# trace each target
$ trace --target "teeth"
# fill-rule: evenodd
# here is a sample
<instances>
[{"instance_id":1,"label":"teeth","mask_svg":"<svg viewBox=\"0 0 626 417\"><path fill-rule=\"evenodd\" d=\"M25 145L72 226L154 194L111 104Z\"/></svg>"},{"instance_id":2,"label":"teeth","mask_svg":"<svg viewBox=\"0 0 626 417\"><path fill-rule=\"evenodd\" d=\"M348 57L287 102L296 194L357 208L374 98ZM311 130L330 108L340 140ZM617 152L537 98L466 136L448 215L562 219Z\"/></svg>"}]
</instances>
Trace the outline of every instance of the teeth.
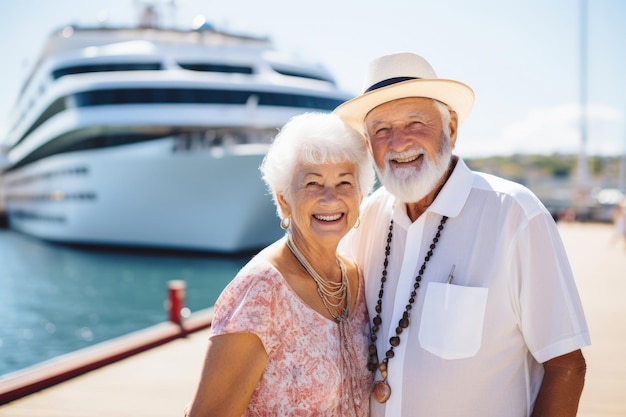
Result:
<instances>
[{"instance_id":1,"label":"teeth","mask_svg":"<svg viewBox=\"0 0 626 417\"><path fill-rule=\"evenodd\" d=\"M315 217L320 220L324 221L328 221L328 222L337 220L342 217L342 214L337 214L335 215L330 215L326 216L322 215L316 215Z\"/></svg>"},{"instance_id":2,"label":"teeth","mask_svg":"<svg viewBox=\"0 0 626 417\"><path fill-rule=\"evenodd\" d=\"M406 163L411 162L415 160L420 156L418 155L413 155L415 156L411 156L404 158L395 158L395 161L399 163Z\"/></svg>"}]
</instances>

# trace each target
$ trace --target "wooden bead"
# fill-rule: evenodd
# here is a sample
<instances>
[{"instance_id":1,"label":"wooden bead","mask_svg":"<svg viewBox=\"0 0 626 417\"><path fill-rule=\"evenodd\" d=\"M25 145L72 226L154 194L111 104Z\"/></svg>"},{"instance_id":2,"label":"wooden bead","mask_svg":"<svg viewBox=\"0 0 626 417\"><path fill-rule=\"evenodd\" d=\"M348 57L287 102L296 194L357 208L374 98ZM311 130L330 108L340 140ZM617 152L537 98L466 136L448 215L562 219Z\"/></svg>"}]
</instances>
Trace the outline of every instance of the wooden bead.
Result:
<instances>
[{"instance_id":1,"label":"wooden bead","mask_svg":"<svg viewBox=\"0 0 626 417\"><path fill-rule=\"evenodd\" d=\"M380 403L385 403L389 399L391 394L391 390L388 384L384 381L377 381L374 385L372 392L372 398Z\"/></svg>"}]
</instances>

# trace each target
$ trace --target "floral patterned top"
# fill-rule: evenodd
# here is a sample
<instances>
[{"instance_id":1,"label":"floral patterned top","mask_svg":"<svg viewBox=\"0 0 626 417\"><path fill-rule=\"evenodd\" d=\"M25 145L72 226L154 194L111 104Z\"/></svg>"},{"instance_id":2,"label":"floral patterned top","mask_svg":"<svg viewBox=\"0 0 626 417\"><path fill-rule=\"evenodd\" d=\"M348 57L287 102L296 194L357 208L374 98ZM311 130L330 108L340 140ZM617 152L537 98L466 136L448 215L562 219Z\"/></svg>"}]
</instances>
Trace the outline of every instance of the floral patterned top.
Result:
<instances>
[{"instance_id":1,"label":"floral patterned top","mask_svg":"<svg viewBox=\"0 0 626 417\"><path fill-rule=\"evenodd\" d=\"M221 294L215 305L211 336L230 333L251 332L260 338L269 357L266 368L252 395L244 416L346 416L365 417L369 415L369 401L372 375L367 369L368 351L368 317L364 296L363 279L360 273L356 304L348 319L339 325L311 308L294 292L277 269L268 261L255 258L243 268Z\"/></svg>"}]
</instances>

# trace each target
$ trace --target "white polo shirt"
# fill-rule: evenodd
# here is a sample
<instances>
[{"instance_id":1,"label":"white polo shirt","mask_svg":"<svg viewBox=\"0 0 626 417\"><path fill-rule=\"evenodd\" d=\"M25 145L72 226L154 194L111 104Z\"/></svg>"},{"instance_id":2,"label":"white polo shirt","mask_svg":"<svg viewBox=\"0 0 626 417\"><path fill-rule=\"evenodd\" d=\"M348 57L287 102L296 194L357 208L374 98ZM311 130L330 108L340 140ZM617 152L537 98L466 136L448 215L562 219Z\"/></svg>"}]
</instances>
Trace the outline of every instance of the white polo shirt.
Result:
<instances>
[{"instance_id":1,"label":"white polo shirt","mask_svg":"<svg viewBox=\"0 0 626 417\"><path fill-rule=\"evenodd\" d=\"M405 208L383 189L377 190L364 204L361 214L361 226L346 237L341 248L355 259L365 275L367 301L370 318L375 316L390 218L394 221L389 265L382 306L382 325L378 332L378 360L383 358L407 303L417 275L443 215L449 217L423 276L411 311L410 326L400 334L400 345L394 349L395 355L389 362L388 382L393 393L384 406L372 401L372 416L516 417L530 415L543 375L542 362L590 344L589 333L571 269L555 223L550 214L531 191L518 184L489 175L472 172L460 158L451 176L429 209L412 224L406 213ZM446 284L453 265L454 269L452 284Z\"/></svg>"}]
</instances>

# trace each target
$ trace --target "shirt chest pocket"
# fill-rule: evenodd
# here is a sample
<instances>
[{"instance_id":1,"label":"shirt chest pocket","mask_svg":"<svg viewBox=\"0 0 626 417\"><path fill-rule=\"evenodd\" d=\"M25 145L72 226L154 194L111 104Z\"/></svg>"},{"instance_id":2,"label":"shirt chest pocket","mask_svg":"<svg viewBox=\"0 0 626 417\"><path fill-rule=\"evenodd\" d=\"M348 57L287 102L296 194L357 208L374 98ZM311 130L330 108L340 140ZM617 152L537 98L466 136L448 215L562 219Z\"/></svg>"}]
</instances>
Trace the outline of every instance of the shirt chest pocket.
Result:
<instances>
[{"instance_id":1,"label":"shirt chest pocket","mask_svg":"<svg viewBox=\"0 0 626 417\"><path fill-rule=\"evenodd\" d=\"M444 359L460 359L474 356L480 348L481 344L484 318L488 292L488 288L476 287L469 287L440 283L430 282L427 287L418 336L422 348Z\"/></svg>"}]
</instances>

